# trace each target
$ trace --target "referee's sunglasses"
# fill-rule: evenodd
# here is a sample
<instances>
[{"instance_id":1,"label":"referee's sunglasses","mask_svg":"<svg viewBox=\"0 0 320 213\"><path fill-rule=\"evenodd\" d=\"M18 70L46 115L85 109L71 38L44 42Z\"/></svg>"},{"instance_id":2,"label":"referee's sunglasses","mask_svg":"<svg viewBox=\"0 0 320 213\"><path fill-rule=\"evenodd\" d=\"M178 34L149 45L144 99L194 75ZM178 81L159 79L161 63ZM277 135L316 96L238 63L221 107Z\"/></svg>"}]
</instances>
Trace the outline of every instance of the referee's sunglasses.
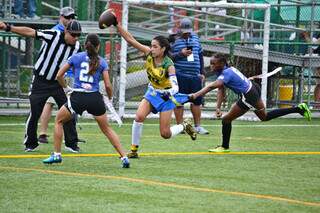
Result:
<instances>
[{"instance_id":1,"label":"referee's sunglasses","mask_svg":"<svg viewBox=\"0 0 320 213\"><path fill-rule=\"evenodd\" d=\"M69 31L68 31L72 37L76 38L77 36L79 38L81 35L81 33L73 33Z\"/></svg>"},{"instance_id":2,"label":"referee's sunglasses","mask_svg":"<svg viewBox=\"0 0 320 213\"><path fill-rule=\"evenodd\" d=\"M73 19L75 19L75 15L73 14L72 14L68 16L63 16L64 18L68 20Z\"/></svg>"}]
</instances>

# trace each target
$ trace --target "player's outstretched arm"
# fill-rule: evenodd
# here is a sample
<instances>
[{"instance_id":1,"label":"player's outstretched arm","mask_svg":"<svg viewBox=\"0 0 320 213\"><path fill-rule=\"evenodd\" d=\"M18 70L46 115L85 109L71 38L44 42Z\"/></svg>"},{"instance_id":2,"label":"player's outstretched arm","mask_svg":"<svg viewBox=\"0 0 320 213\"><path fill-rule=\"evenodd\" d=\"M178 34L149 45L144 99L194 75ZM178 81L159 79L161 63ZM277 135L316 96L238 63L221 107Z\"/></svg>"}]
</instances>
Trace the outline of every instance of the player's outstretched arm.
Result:
<instances>
[{"instance_id":1,"label":"player's outstretched arm","mask_svg":"<svg viewBox=\"0 0 320 213\"><path fill-rule=\"evenodd\" d=\"M121 25L119 23L117 26L118 31L123 38L131 45L145 54L147 54L151 51L149 47L138 42L127 30L123 29Z\"/></svg>"},{"instance_id":2,"label":"player's outstretched arm","mask_svg":"<svg viewBox=\"0 0 320 213\"><path fill-rule=\"evenodd\" d=\"M27 37L35 37L36 35L36 31L34 29L27 27L20 27L14 26L4 22L0 22L0 29L9 32L15 33L22 36Z\"/></svg>"},{"instance_id":3,"label":"player's outstretched arm","mask_svg":"<svg viewBox=\"0 0 320 213\"><path fill-rule=\"evenodd\" d=\"M223 88L224 84L223 86L223 81L219 80L217 80L209 84L197 92L192 94L191 97L193 99L195 99L199 97L203 96L212 90L216 89L217 88Z\"/></svg>"}]
</instances>

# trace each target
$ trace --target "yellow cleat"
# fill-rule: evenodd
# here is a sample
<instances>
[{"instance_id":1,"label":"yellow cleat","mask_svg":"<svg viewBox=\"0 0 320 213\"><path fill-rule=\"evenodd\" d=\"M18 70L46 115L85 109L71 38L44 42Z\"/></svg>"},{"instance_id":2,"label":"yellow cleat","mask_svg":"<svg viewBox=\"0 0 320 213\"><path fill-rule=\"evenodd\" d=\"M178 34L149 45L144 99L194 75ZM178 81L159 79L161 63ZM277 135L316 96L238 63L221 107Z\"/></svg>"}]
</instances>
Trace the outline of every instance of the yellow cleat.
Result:
<instances>
[{"instance_id":1,"label":"yellow cleat","mask_svg":"<svg viewBox=\"0 0 320 213\"><path fill-rule=\"evenodd\" d=\"M191 121L189 119L185 119L183 122L184 130L191 138L192 140L196 140L197 134L197 132L192 125Z\"/></svg>"},{"instance_id":2,"label":"yellow cleat","mask_svg":"<svg viewBox=\"0 0 320 213\"><path fill-rule=\"evenodd\" d=\"M137 151L132 151L128 153L127 156L129 158L139 158L138 153Z\"/></svg>"}]
</instances>

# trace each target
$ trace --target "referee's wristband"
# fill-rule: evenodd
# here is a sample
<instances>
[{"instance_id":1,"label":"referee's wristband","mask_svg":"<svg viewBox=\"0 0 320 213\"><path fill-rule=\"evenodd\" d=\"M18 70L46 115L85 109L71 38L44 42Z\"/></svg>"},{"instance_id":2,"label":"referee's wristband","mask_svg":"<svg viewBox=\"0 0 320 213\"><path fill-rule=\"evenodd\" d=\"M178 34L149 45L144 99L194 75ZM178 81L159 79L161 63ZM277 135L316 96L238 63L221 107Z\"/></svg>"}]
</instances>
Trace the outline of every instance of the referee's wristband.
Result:
<instances>
[{"instance_id":1,"label":"referee's wristband","mask_svg":"<svg viewBox=\"0 0 320 213\"><path fill-rule=\"evenodd\" d=\"M9 23L5 23L6 27L5 31L8 32L12 31L11 30L11 24Z\"/></svg>"}]
</instances>

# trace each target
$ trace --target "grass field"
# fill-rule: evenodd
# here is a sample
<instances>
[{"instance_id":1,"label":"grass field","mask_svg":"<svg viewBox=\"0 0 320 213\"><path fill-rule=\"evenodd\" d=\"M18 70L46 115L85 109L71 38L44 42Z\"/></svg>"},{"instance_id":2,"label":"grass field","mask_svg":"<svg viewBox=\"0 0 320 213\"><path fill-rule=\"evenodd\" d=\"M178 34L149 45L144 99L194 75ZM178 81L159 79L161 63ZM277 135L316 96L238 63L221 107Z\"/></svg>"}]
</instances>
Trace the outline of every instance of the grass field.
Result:
<instances>
[{"instance_id":1,"label":"grass field","mask_svg":"<svg viewBox=\"0 0 320 213\"><path fill-rule=\"evenodd\" d=\"M197 141L192 141L185 135L180 135L170 141L160 138L158 120L150 120L145 123L141 145L141 158L131 159L131 169L122 169L113 149L100 132L97 125L91 120L80 120L79 136L88 142L80 145L82 152L78 155L64 153L62 165L43 165L41 161L52 151L52 124L50 128L51 137L49 145L40 145L40 149L33 153L24 153L22 143L24 131L24 117L0 117L0 181L1 185L0 196L0 212L196 212L320 212L320 119L314 119L311 123L301 119L280 119L266 123L234 121L230 154L208 154L207 149L220 144L221 132L220 121L208 120L202 121L211 134L204 136L200 135ZM127 120L121 128L113 126L119 135L125 148L129 150L131 137L131 120Z\"/></svg>"}]
</instances>

